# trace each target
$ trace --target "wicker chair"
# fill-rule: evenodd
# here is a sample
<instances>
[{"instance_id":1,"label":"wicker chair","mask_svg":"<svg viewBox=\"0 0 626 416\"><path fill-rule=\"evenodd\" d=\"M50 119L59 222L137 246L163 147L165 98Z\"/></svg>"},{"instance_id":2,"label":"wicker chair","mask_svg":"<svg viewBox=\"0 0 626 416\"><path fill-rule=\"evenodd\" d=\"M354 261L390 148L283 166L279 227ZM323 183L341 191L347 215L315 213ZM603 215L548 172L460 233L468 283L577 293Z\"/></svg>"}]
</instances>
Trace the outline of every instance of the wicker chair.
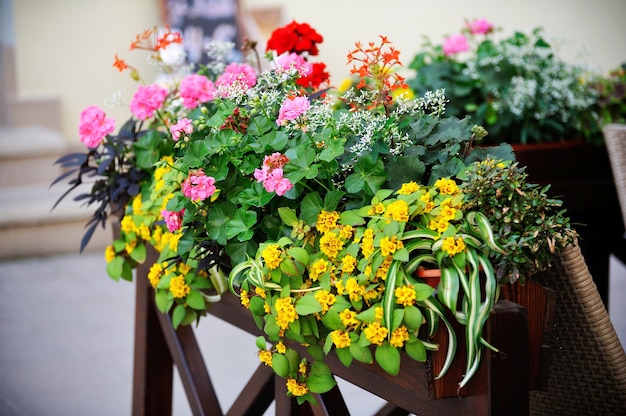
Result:
<instances>
[{"instance_id":1,"label":"wicker chair","mask_svg":"<svg viewBox=\"0 0 626 416\"><path fill-rule=\"evenodd\" d=\"M626 125L622 124L609 124L604 126L603 132L608 153L615 186L624 224L626 227ZM624 238L611 242L611 253L626 266L626 234Z\"/></svg>"},{"instance_id":2,"label":"wicker chair","mask_svg":"<svg viewBox=\"0 0 626 416\"><path fill-rule=\"evenodd\" d=\"M552 334L552 339L547 341L552 350L546 391L530 391L530 415L626 415L626 355L587 267L579 246L573 245L564 250L549 272L544 273L535 280L554 291L557 297Z\"/></svg>"}]
</instances>

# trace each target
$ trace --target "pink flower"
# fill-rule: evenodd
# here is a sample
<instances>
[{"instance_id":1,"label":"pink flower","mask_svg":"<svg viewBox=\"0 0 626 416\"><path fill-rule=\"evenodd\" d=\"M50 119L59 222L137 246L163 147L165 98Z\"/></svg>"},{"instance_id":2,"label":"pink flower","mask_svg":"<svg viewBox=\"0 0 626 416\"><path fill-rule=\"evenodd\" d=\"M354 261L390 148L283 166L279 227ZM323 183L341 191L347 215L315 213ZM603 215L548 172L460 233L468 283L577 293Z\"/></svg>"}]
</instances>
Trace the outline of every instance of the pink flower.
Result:
<instances>
[{"instance_id":1,"label":"pink flower","mask_svg":"<svg viewBox=\"0 0 626 416\"><path fill-rule=\"evenodd\" d=\"M183 104L186 108L191 109L196 108L201 103L207 102L215 98L215 87L212 81L205 76L195 74L191 74L181 80L179 88L179 93L183 100Z\"/></svg>"},{"instance_id":2,"label":"pink flower","mask_svg":"<svg viewBox=\"0 0 626 416\"><path fill-rule=\"evenodd\" d=\"M279 116L277 120L277 125L284 125L289 120L294 120L304 113L310 108L310 104L307 97L299 96L300 97L289 98L285 99L279 111Z\"/></svg>"},{"instance_id":3,"label":"pink flower","mask_svg":"<svg viewBox=\"0 0 626 416\"><path fill-rule=\"evenodd\" d=\"M248 88L253 87L256 83L256 74L254 70L250 65L233 62L226 66L223 72L216 81L216 85L219 87L224 87L229 86L236 82L239 82Z\"/></svg>"},{"instance_id":4,"label":"pink flower","mask_svg":"<svg viewBox=\"0 0 626 416\"><path fill-rule=\"evenodd\" d=\"M263 165L261 169L255 169L254 174L255 180L256 178L258 182L264 182L268 177L270 173L270 167L266 165Z\"/></svg>"},{"instance_id":5,"label":"pink flower","mask_svg":"<svg viewBox=\"0 0 626 416\"><path fill-rule=\"evenodd\" d=\"M289 162L289 158L278 152L276 152L271 155L265 156L261 169L255 169L254 176L258 182L262 182L265 189L269 192L276 192L277 195L282 196L294 186L292 184L288 179L283 177L283 171L282 167Z\"/></svg>"},{"instance_id":6,"label":"pink flower","mask_svg":"<svg viewBox=\"0 0 626 416\"><path fill-rule=\"evenodd\" d=\"M113 118L107 118L104 111L98 107L93 105L85 108L80 115L79 130L80 139L88 148L94 148L99 145L107 134L113 132L115 128L115 122Z\"/></svg>"},{"instance_id":7,"label":"pink flower","mask_svg":"<svg viewBox=\"0 0 626 416\"><path fill-rule=\"evenodd\" d=\"M214 177L206 176L202 169L200 169L194 172L190 172L188 177L183 182L181 187L184 195L195 202L204 200L214 194L216 190Z\"/></svg>"},{"instance_id":8,"label":"pink flower","mask_svg":"<svg viewBox=\"0 0 626 416\"><path fill-rule=\"evenodd\" d=\"M486 34L491 33L494 29L493 24L489 22L485 19L476 19L473 21L468 23L467 26L471 34Z\"/></svg>"},{"instance_id":9,"label":"pink flower","mask_svg":"<svg viewBox=\"0 0 626 416\"><path fill-rule=\"evenodd\" d=\"M130 105L130 109L134 116L141 120L145 120L154 116L155 111L159 109L163 104L168 94L168 90L160 85L154 84L146 86L140 86L138 90L134 95Z\"/></svg>"},{"instance_id":10,"label":"pink flower","mask_svg":"<svg viewBox=\"0 0 626 416\"><path fill-rule=\"evenodd\" d=\"M269 192L276 192L277 195L282 196L294 186L291 183L288 179L283 177L283 168L276 168L278 169L273 169L263 183L265 189Z\"/></svg>"},{"instance_id":11,"label":"pink flower","mask_svg":"<svg viewBox=\"0 0 626 416\"><path fill-rule=\"evenodd\" d=\"M184 207L182 210L177 212L164 210L161 211L161 215L164 219L167 227L170 232L178 231L182 226L182 221L185 210Z\"/></svg>"},{"instance_id":12,"label":"pink flower","mask_svg":"<svg viewBox=\"0 0 626 416\"><path fill-rule=\"evenodd\" d=\"M466 37L462 34L457 34L449 37L445 39L442 47L444 54L448 56L452 55L469 50L469 45Z\"/></svg>"},{"instance_id":13,"label":"pink flower","mask_svg":"<svg viewBox=\"0 0 626 416\"><path fill-rule=\"evenodd\" d=\"M187 118L182 118L174 125L170 127L170 131L172 135L174 141L178 141L182 133L191 134L193 131L192 121Z\"/></svg>"},{"instance_id":14,"label":"pink flower","mask_svg":"<svg viewBox=\"0 0 626 416\"><path fill-rule=\"evenodd\" d=\"M305 60L302 56L295 53L284 53L276 58L276 65L286 71L293 69L297 69L300 75L304 77L310 75L313 71L313 65Z\"/></svg>"}]
</instances>

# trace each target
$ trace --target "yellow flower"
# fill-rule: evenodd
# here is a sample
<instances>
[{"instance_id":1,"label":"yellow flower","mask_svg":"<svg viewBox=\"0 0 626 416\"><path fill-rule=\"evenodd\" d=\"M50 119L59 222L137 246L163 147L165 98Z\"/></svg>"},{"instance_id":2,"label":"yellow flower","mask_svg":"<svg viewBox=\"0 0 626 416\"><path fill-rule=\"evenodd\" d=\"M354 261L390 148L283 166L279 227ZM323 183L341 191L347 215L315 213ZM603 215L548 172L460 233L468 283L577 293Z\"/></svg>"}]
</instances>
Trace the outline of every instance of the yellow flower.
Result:
<instances>
[{"instance_id":1,"label":"yellow flower","mask_svg":"<svg viewBox=\"0 0 626 416\"><path fill-rule=\"evenodd\" d=\"M241 305L247 309L249 309L250 303L250 299L248 295L248 292L244 289L243 288L240 292L240 299Z\"/></svg>"},{"instance_id":2,"label":"yellow flower","mask_svg":"<svg viewBox=\"0 0 626 416\"><path fill-rule=\"evenodd\" d=\"M316 292L314 296L322 306L322 314L326 313L330 306L334 304L336 300L335 295L325 290L321 289Z\"/></svg>"},{"instance_id":3,"label":"yellow flower","mask_svg":"<svg viewBox=\"0 0 626 416\"><path fill-rule=\"evenodd\" d=\"M175 298L183 298L190 293L191 289L185 282L184 276L181 275L174 277L170 280L169 289L172 294Z\"/></svg>"},{"instance_id":4,"label":"yellow flower","mask_svg":"<svg viewBox=\"0 0 626 416\"><path fill-rule=\"evenodd\" d=\"M342 250L344 243L338 236L336 232L329 232L320 237L320 249L327 257L332 258L336 258L340 250Z\"/></svg>"},{"instance_id":5,"label":"yellow flower","mask_svg":"<svg viewBox=\"0 0 626 416\"><path fill-rule=\"evenodd\" d=\"M442 243L442 250L444 251L451 257L465 250L465 244L463 240L459 235L456 239L452 236L445 238Z\"/></svg>"},{"instance_id":6,"label":"yellow flower","mask_svg":"<svg viewBox=\"0 0 626 416\"><path fill-rule=\"evenodd\" d=\"M409 218L408 211L408 204L403 200L396 200L387 206L385 214L385 218L390 218L395 221L402 222L407 222Z\"/></svg>"},{"instance_id":7,"label":"yellow flower","mask_svg":"<svg viewBox=\"0 0 626 416\"><path fill-rule=\"evenodd\" d=\"M346 328L350 326L354 326L359 324L359 320L356 317L356 312L350 309L345 309L345 310L339 313L340 318L343 324Z\"/></svg>"},{"instance_id":8,"label":"yellow flower","mask_svg":"<svg viewBox=\"0 0 626 416\"><path fill-rule=\"evenodd\" d=\"M393 260L393 256L387 256L383 261L383 262L378 268L376 271L376 277L382 280L386 280L387 274Z\"/></svg>"},{"instance_id":9,"label":"yellow flower","mask_svg":"<svg viewBox=\"0 0 626 416\"><path fill-rule=\"evenodd\" d=\"M336 228L337 226L337 222L340 217L339 213L334 211L333 212L329 212L322 210L317 219L316 228L322 233L326 233Z\"/></svg>"},{"instance_id":10,"label":"yellow flower","mask_svg":"<svg viewBox=\"0 0 626 416\"><path fill-rule=\"evenodd\" d=\"M372 205L368 211L368 215L372 216L381 215L384 213L385 209L384 205L382 203L379 203Z\"/></svg>"},{"instance_id":11,"label":"yellow flower","mask_svg":"<svg viewBox=\"0 0 626 416\"><path fill-rule=\"evenodd\" d=\"M352 238L354 231L353 227L349 225L345 225L340 228L340 237L345 240L349 240Z\"/></svg>"},{"instance_id":12,"label":"yellow flower","mask_svg":"<svg viewBox=\"0 0 626 416\"><path fill-rule=\"evenodd\" d=\"M265 262L269 269L274 269L278 268L282 260L281 256L282 252L278 244L268 244L263 250L261 254Z\"/></svg>"},{"instance_id":13,"label":"yellow flower","mask_svg":"<svg viewBox=\"0 0 626 416\"><path fill-rule=\"evenodd\" d=\"M278 353L284 354L286 351L286 347L282 342L278 342L276 345L276 349Z\"/></svg>"},{"instance_id":14,"label":"yellow flower","mask_svg":"<svg viewBox=\"0 0 626 416\"><path fill-rule=\"evenodd\" d=\"M271 367L272 365L272 354L270 351L264 350L259 350L258 355L260 362L266 364L266 365Z\"/></svg>"},{"instance_id":15,"label":"yellow flower","mask_svg":"<svg viewBox=\"0 0 626 416\"><path fill-rule=\"evenodd\" d=\"M290 394L297 397L302 396L308 393L308 386L304 383L299 383L293 378L288 378L286 384L287 389Z\"/></svg>"},{"instance_id":16,"label":"yellow flower","mask_svg":"<svg viewBox=\"0 0 626 416\"><path fill-rule=\"evenodd\" d=\"M377 345L381 345L387 336L388 332L388 329L382 326L377 322L373 322L368 325L364 330L365 337L373 344Z\"/></svg>"},{"instance_id":17,"label":"yellow flower","mask_svg":"<svg viewBox=\"0 0 626 416\"><path fill-rule=\"evenodd\" d=\"M359 284L355 278L349 278L345 285L345 290L349 293L350 300L354 302L359 300L362 296L364 292L364 288Z\"/></svg>"},{"instance_id":18,"label":"yellow flower","mask_svg":"<svg viewBox=\"0 0 626 416\"><path fill-rule=\"evenodd\" d=\"M340 330L335 330L331 332L330 336L332 341L336 347L337 348L344 348L349 347L351 342L350 339L349 335L346 331Z\"/></svg>"},{"instance_id":19,"label":"yellow flower","mask_svg":"<svg viewBox=\"0 0 626 416\"><path fill-rule=\"evenodd\" d=\"M125 215L122 219L120 224L121 230L124 233L131 233L135 227L133 221L132 217L129 215Z\"/></svg>"},{"instance_id":20,"label":"yellow flower","mask_svg":"<svg viewBox=\"0 0 626 416\"><path fill-rule=\"evenodd\" d=\"M278 298L275 303L275 308L277 313L276 320L277 325L282 329L286 329L290 323L294 322L298 317L298 315L292 302L291 296L286 298Z\"/></svg>"},{"instance_id":21,"label":"yellow flower","mask_svg":"<svg viewBox=\"0 0 626 416\"><path fill-rule=\"evenodd\" d=\"M409 340L409 334L407 329L405 326L401 326L392 332L389 343L393 346L397 348L403 347L405 342Z\"/></svg>"},{"instance_id":22,"label":"yellow flower","mask_svg":"<svg viewBox=\"0 0 626 416\"><path fill-rule=\"evenodd\" d=\"M398 240L397 236L390 237L392 238L386 237L382 238L380 242L380 248L382 256L388 256L394 253L399 249L403 248L403 244L401 240Z\"/></svg>"},{"instance_id":23,"label":"yellow flower","mask_svg":"<svg viewBox=\"0 0 626 416\"><path fill-rule=\"evenodd\" d=\"M140 192L138 195L136 195L132 202L132 209L134 214L142 214L143 212L143 204L141 194Z\"/></svg>"},{"instance_id":24,"label":"yellow flower","mask_svg":"<svg viewBox=\"0 0 626 416\"><path fill-rule=\"evenodd\" d=\"M441 194L448 195L454 195L459 193L459 189L455 181L450 179L445 178L441 178L435 182L435 186Z\"/></svg>"},{"instance_id":25,"label":"yellow flower","mask_svg":"<svg viewBox=\"0 0 626 416\"><path fill-rule=\"evenodd\" d=\"M408 195L413 193L419 190L419 186L416 182L412 181L411 182L405 183L402 184L401 188L398 192L398 194L403 195Z\"/></svg>"},{"instance_id":26,"label":"yellow flower","mask_svg":"<svg viewBox=\"0 0 626 416\"><path fill-rule=\"evenodd\" d=\"M266 294L265 289L259 287L255 287L255 293L263 299L266 299Z\"/></svg>"},{"instance_id":27,"label":"yellow flower","mask_svg":"<svg viewBox=\"0 0 626 416\"><path fill-rule=\"evenodd\" d=\"M347 253L342 259L342 271L348 274L352 273L353 272L355 268L357 263L357 259L351 255Z\"/></svg>"},{"instance_id":28,"label":"yellow flower","mask_svg":"<svg viewBox=\"0 0 626 416\"><path fill-rule=\"evenodd\" d=\"M404 285L406 286L397 287L394 292L396 299L396 303L405 306L410 306L414 305L416 298L416 293L414 287L409 285Z\"/></svg>"},{"instance_id":29,"label":"yellow flower","mask_svg":"<svg viewBox=\"0 0 626 416\"><path fill-rule=\"evenodd\" d=\"M376 307L375 312L375 319L379 321L382 320L384 313L384 309L381 307Z\"/></svg>"},{"instance_id":30,"label":"yellow flower","mask_svg":"<svg viewBox=\"0 0 626 416\"><path fill-rule=\"evenodd\" d=\"M115 258L116 254L116 253L112 245L108 245L105 249L105 254L104 252L106 262L108 263L112 261Z\"/></svg>"},{"instance_id":31,"label":"yellow flower","mask_svg":"<svg viewBox=\"0 0 626 416\"><path fill-rule=\"evenodd\" d=\"M134 249L135 249L137 245L137 241L138 240L134 239L130 241L127 241L125 245L125 249L128 254L131 254Z\"/></svg>"},{"instance_id":32,"label":"yellow flower","mask_svg":"<svg viewBox=\"0 0 626 416\"><path fill-rule=\"evenodd\" d=\"M361 240L361 250L364 257L367 258L374 252L373 240L374 232L372 229L368 228L365 231Z\"/></svg>"},{"instance_id":33,"label":"yellow flower","mask_svg":"<svg viewBox=\"0 0 626 416\"><path fill-rule=\"evenodd\" d=\"M414 97L414 93L412 89L408 88L396 88L396 89L392 91L392 96L394 100L412 100Z\"/></svg>"},{"instance_id":34,"label":"yellow flower","mask_svg":"<svg viewBox=\"0 0 626 416\"><path fill-rule=\"evenodd\" d=\"M167 263L154 263L151 267L148 273L148 278L150 283L153 288L157 288L156 287L163 273L165 264Z\"/></svg>"},{"instance_id":35,"label":"yellow flower","mask_svg":"<svg viewBox=\"0 0 626 416\"><path fill-rule=\"evenodd\" d=\"M323 259L317 259L310 267L309 272L309 276L311 280L316 281L318 280L319 276L325 273L330 271L329 263Z\"/></svg>"}]
</instances>

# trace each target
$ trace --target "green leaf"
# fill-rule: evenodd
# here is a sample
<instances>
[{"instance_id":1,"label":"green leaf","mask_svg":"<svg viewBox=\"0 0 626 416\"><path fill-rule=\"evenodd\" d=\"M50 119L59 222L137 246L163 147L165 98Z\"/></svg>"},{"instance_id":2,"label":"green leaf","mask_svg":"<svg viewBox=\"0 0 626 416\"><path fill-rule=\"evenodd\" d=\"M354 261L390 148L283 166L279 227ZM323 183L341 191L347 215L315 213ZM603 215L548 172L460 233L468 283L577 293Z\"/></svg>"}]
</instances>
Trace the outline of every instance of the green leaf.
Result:
<instances>
[{"instance_id":1,"label":"green leaf","mask_svg":"<svg viewBox=\"0 0 626 416\"><path fill-rule=\"evenodd\" d=\"M155 294L155 302L158 309L161 313L168 313L173 303L173 300L169 298L168 293L163 290L157 290Z\"/></svg>"},{"instance_id":2,"label":"green leaf","mask_svg":"<svg viewBox=\"0 0 626 416\"><path fill-rule=\"evenodd\" d=\"M130 254L130 257L138 263L142 263L145 261L147 253L145 244L138 244L133 250Z\"/></svg>"},{"instance_id":3,"label":"green leaf","mask_svg":"<svg viewBox=\"0 0 626 416\"><path fill-rule=\"evenodd\" d=\"M420 328L423 322L424 318L422 313L418 307L412 306L408 306L404 308L404 321L408 327L412 330L416 330Z\"/></svg>"},{"instance_id":4,"label":"green leaf","mask_svg":"<svg viewBox=\"0 0 626 416\"><path fill-rule=\"evenodd\" d=\"M279 207L278 209L278 213L280 217L284 224L290 227L298 223L298 219L295 210L291 208L285 207Z\"/></svg>"},{"instance_id":5,"label":"green leaf","mask_svg":"<svg viewBox=\"0 0 626 416\"><path fill-rule=\"evenodd\" d=\"M274 353L272 356L272 367L275 373L281 377L286 378L288 377L289 373L290 366L288 358L284 354Z\"/></svg>"},{"instance_id":6,"label":"green leaf","mask_svg":"<svg viewBox=\"0 0 626 416\"><path fill-rule=\"evenodd\" d=\"M195 290L191 290L189 294L185 298L187 305L192 308L198 310L205 310L206 306L204 298L200 292Z\"/></svg>"},{"instance_id":7,"label":"green leaf","mask_svg":"<svg viewBox=\"0 0 626 416\"><path fill-rule=\"evenodd\" d=\"M373 361L372 355L369 346L361 346L356 343L352 342L349 347L349 350L352 357L358 361L369 364L371 364Z\"/></svg>"},{"instance_id":8,"label":"green leaf","mask_svg":"<svg viewBox=\"0 0 626 416\"><path fill-rule=\"evenodd\" d=\"M400 359L401 361L400 353L397 349L389 344L383 344L385 345L378 346L375 351L375 357L376 361L380 366L384 370L388 373L395 376L399 373L400 367Z\"/></svg>"},{"instance_id":9,"label":"green leaf","mask_svg":"<svg viewBox=\"0 0 626 416\"><path fill-rule=\"evenodd\" d=\"M315 224L317 220L318 215L324 208L322 199L317 192L310 192L305 195L303 199L300 207L301 213L301 219L303 220L308 224Z\"/></svg>"},{"instance_id":10,"label":"green leaf","mask_svg":"<svg viewBox=\"0 0 626 416\"><path fill-rule=\"evenodd\" d=\"M419 362L425 362L427 358L427 354L425 346L418 339L417 341L405 344L404 349L408 356L415 360Z\"/></svg>"},{"instance_id":11,"label":"green leaf","mask_svg":"<svg viewBox=\"0 0 626 416\"><path fill-rule=\"evenodd\" d=\"M335 349L336 354L338 358L345 367L349 367L352 363L353 359L353 356L349 348L343 348L339 349Z\"/></svg>"},{"instance_id":12,"label":"green leaf","mask_svg":"<svg viewBox=\"0 0 626 416\"><path fill-rule=\"evenodd\" d=\"M208 147L205 141L193 141L186 150L182 159L182 161L187 167L191 168L195 168L199 167L203 165L206 157L209 153Z\"/></svg>"},{"instance_id":13,"label":"green leaf","mask_svg":"<svg viewBox=\"0 0 626 416\"><path fill-rule=\"evenodd\" d=\"M229 240L235 237L241 242L249 240L253 235L253 226L255 225L257 218L256 212L239 209L235 213L234 217L227 222L226 227L226 236Z\"/></svg>"},{"instance_id":14,"label":"green leaf","mask_svg":"<svg viewBox=\"0 0 626 416\"><path fill-rule=\"evenodd\" d=\"M262 336L258 336L255 341L255 343L258 349L261 350L265 350L267 346L266 345L266 341L264 337Z\"/></svg>"},{"instance_id":15,"label":"green leaf","mask_svg":"<svg viewBox=\"0 0 626 416\"><path fill-rule=\"evenodd\" d=\"M186 312L185 309L186 309L184 305L180 304L181 305L177 305L172 314L172 323L175 329L180 325L185 317Z\"/></svg>"},{"instance_id":16,"label":"green leaf","mask_svg":"<svg viewBox=\"0 0 626 416\"><path fill-rule=\"evenodd\" d=\"M120 256L116 256L107 264L106 268L107 274L114 280L118 281L122 275L123 267L125 261L124 257Z\"/></svg>"},{"instance_id":17,"label":"green leaf","mask_svg":"<svg viewBox=\"0 0 626 416\"><path fill-rule=\"evenodd\" d=\"M325 364L319 361L315 361L312 365L310 374L307 380L307 385L311 393L316 393L320 394L325 393L329 391L336 386L336 382L329 370L325 371L323 368L329 369Z\"/></svg>"},{"instance_id":18,"label":"green leaf","mask_svg":"<svg viewBox=\"0 0 626 416\"><path fill-rule=\"evenodd\" d=\"M309 293L297 300L295 304L295 308L298 315L308 315L321 312L322 307L319 301L315 298L313 293Z\"/></svg>"}]
</instances>

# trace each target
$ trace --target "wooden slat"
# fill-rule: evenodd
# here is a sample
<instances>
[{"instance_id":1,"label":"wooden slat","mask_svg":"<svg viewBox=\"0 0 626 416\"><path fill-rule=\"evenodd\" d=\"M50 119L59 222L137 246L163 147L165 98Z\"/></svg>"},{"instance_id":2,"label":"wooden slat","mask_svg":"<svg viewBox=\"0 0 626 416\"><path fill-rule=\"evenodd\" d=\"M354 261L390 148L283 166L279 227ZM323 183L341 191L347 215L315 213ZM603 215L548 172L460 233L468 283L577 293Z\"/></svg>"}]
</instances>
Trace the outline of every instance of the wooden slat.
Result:
<instances>
[{"instance_id":1,"label":"wooden slat","mask_svg":"<svg viewBox=\"0 0 626 416\"><path fill-rule=\"evenodd\" d=\"M171 415L172 403L173 361L159 323L157 313L152 303L153 293L146 284L149 264L139 265L137 270L135 306L135 319L132 412L132 416Z\"/></svg>"}]
</instances>

